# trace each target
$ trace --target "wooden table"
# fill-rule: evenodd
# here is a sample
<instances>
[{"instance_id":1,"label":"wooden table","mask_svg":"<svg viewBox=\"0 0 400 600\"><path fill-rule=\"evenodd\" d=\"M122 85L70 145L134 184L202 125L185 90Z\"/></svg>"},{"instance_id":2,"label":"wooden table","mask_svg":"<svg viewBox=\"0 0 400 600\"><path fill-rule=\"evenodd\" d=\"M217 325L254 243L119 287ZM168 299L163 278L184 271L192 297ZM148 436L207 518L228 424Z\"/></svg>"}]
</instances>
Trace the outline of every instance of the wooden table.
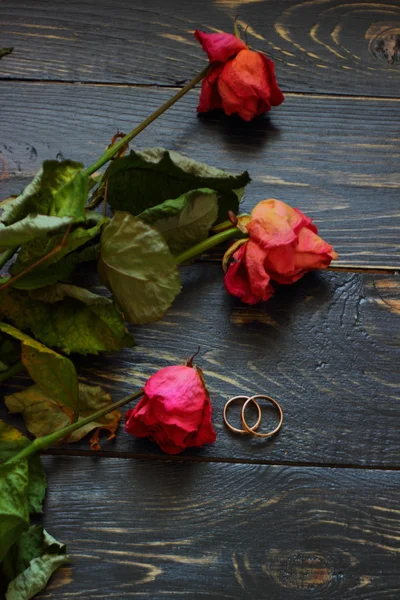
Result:
<instances>
[{"instance_id":1,"label":"wooden table","mask_svg":"<svg viewBox=\"0 0 400 600\"><path fill-rule=\"evenodd\" d=\"M215 445L168 458L152 444L121 433L94 455L86 442L50 451L44 459L49 481L45 525L54 536L68 544L72 562L56 574L41 599L93 598L212 599L398 599L400 595L400 446L399 431L400 285L399 281L400 179L400 1L290 0L114 0L46 1L2 0L0 7L0 46L15 46L14 53L0 61L1 125L0 158L1 196L19 192L47 158L68 157L91 164L117 130L129 131L203 67L206 59L191 34L195 28L229 31L235 14L247 29L248 42L272 56L286 103L250 125L217 116L196 118L198 90L191 92L137 139L137 147L163 145L230 171L249 170L254 180L246 194L244 209L269 196L292 203L314 218L323 237L333 243L340 255L339 264L354 264L352 270L311 274L264 305L249 307L227 296L223 288L220 264L211 258L183 270L183 291L163 321L134 329L139 346L116 355L77 360L82 380L100 384L118 399L134 390L159 368L180 362L201 344L200 366L204 369L212 397L218 439ZM286 414L282 434L267 442L231 434L222 425L222 407L230 395L264 393L277 397ZM28 385L28 376L20 376L2 388L4 394Z\"/></svg>"}]
</instances>

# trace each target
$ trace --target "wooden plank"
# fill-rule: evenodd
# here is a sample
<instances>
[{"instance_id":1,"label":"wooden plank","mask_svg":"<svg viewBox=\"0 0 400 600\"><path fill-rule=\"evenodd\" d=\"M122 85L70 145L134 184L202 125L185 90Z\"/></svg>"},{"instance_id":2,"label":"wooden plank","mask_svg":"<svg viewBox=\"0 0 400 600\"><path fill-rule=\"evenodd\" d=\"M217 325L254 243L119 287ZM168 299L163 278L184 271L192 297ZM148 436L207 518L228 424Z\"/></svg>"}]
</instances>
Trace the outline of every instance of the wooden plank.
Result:
<instances>
[{"instance_id":1,"label":"wooden plank","mask_svg":"<svg viewBox=\"0 0 400 600\"><path fill-rule=\"evenodd\" d=\"M138 347L116 354L99 357L76 357L75 361L83 382L100 384L117 400L142 387L148 377L163 366L181 363L201 346L198 364L204 371L214 407L214 423L218 436L215 445L185 452L185 456L198 460L231 460L290 464L297 463L400 467L399 415L399 384L400 337L398 323L400 304L400 277L372 275L313 273L294 285L281 288L273 299L264 305L249 307L228 296L223 289L221 270L216 265L203 263L183 269L183 291L163 320L151 325L133 328ZM265 393L280 401L285 414L284 427L279 435L267 441L231 433L222 423L222 413L225 402L234 395ZM156 455L160 453L156 444L124 434L122 427L116 440L104 443L103 451L119 455ZM28 377L18 377L2 388L3 395L29 385ZM89 452L88 440L69 446L72 451ZM275 414L265 411L265 428L271 428ZM232 411L231 419L239 425L239 411Z\"/></svg>"},{"instance_id":2,"label":"wooden plank","mask_svg":"<svg viewBox=\"0 0 400 600\"><path fill-rule=\"evenodd\" d=\"M160 145L183 152L197 159L231 171L249 170L253 180L246 193L243 209L250 210L258 201L270 197L276 197L296 206L314 218L323 236L335 246L342 263L350 263L360 266L399 266L399 239L400 215L398 201L400 186L398 167L399 158L400 100L377 100L292 96L268 118L261 118L250 124L216 116L196 118L197 90L185 97L138 138L137 147ZM0 192L3 197L20 191L33 176L44 159L59 157L73 158L89 164L98 158L118 128L126 132L141 121L173 94L173 90L153 90L138 88L83 85L3 83L0 87L2 132L0 147Z\"/></svg>"},{"instance_id":3,"label":"wooden plank","mask_svg":"<svg viewBox=\"0 0 400 600\"><path fill-rule=\"evenodd\" d=\"M14 53L0 63L0 76L4 78L45 79L68 81L162 84L174 85L190 78L204 67L206 57L192 36L196 27L206 31L232 31L234 17L239 14L239 24L247 28L248 44L267 53L275 60L280 85L284 91L323 92L380 96L398 96L400 79L396 43L399 34L400 8L398 0L380 0L373 2L347 2L343 0L310 1L230 0L180 1L148 0L145 4L139 0L115 0L111 6L107 0L72 2L36 0L34 12L30 3L23 0L3 0L1 5L0 34L2 45L15 47Z\"/></svg>"},{"instance_id":4,"label":"wooden plank","mask_svg":"<svg viewBox=\"0 0 400 600\"><path fill-rule=\"evenodd\" d=\"M197 464L108 459L53 457L45 460L49 478L49 491L44 522L50 533L68 544L72 562L53 577L47 590L37 598L55 600L77 596L87 599L137 597L156 599L185 598L189 600L267 598L278 600L298 600L306 598L344 600L398 598L400 591L400 577L398 566L400 532L399 528L400 474L396 472L252 466L246 465Z\"/></svg>"}]
</instances>

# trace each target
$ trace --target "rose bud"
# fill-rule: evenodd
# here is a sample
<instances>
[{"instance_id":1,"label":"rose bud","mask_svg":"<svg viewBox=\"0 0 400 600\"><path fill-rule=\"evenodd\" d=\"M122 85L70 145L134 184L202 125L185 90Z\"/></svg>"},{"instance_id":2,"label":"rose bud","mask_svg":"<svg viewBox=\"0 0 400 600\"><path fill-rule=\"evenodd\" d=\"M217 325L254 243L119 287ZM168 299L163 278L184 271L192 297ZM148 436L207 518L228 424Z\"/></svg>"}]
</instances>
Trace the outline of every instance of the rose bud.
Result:
<instances>
[{"instance_id":1,"label":"rose bud","mask_svg":"<svg viewBox=\"0 0 400 600\"><path fill-rule=\"evenodd\" d=\"M211 67L202 84L198 113L222 108L228 116L236 112L244 121L250 121L256 116L269 111L272 106L276 106L282 103L284 98L277 84L274 71L274 63L262 53L250 50L244 42L234 35L223 33L206 33L196 30L194 35L208 55Z\"/></svg>"},{"instance_id":2,"label":"rose bud","mask_svg":"<svg viewBox=\"0 0 400 600\"><path fill-rule=\"evenodd\" d=\"M212 409L208 392L200 368L192 366L192 359L185 365L179 365L166 367L157 372L148 379L144 387L144 395L135 407L127 411L125 418L125 431L137 437L147 437L158 444L163 451L169 454L176 454L190 447L198 447L215 441L216 435L212 425L211 416Z\"/></svg>"},{"instance_id":3,"label":"rose bud","mask_svg":"<svg viewBox=\"0 0 400 600\"><path fill-rule=\"evenodd\" d=\"M238 227L249 235L248 240L240 240L228 249L223 262L226 272L224 280L225 286L229 293L240 298L245 303L254 304L260 301L265 301L273 295L274 289L271 284L271 280L281 284L288 284L296 281L310 270L327 268L337 256L331 245L317 235L317 229L311 219L298 210L274 198L257 203L250 216L238 217ZM231 258L231 263L227 266Z\"/></svg>"}]
</instances>

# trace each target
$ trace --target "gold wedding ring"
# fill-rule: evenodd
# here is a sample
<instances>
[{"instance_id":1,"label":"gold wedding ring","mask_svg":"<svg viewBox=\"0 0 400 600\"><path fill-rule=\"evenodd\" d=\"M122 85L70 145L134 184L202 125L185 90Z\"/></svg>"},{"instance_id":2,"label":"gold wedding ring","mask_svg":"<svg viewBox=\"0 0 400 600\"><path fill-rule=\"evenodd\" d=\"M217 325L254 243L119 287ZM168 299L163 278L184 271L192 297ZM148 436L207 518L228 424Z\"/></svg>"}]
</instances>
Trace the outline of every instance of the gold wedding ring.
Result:
<instances>
[{"instance_id":1,"label":"gold wedding ring","mask_svg":"<svg viewBox=\"0 0 400 600\"><path fill-rule=\"evenodd\" d=\"M262 438L270 437L276 434L281 429L283 422L283 412L278 402L272 398L266 395L255 395L247 399L242 408L241 415L241 420L244 427L248 433L251 433L256 436ZM245 419L245 413L246 409L250 402L255 402L259 399L264 399L271 403L278 409L279 415L279 422L277 426L271 431L266 433L258 433L254 427L249 427Z\"/></svg>"},{"instance_id":2,"label":"gold wedding ring","mask_svg":"<svg viewBox=\"0 0 400 600\"><path fill-rule=\"evenodd\" d=\"M263 438L270 437L278 433L282 426L283 422L283 412L278 402L274 399L266 395L259 394L249 397L250 396L241 395L230 398L225 404L223 412L223 418L226 426L233 432L241 434L252 434L258 437ZM257 401L261 399L266 400L274 406L278 410L279 416L279 423L273 430L265 433L259 433L256 431L261 423L262 415L262 411ZM241 410L241 419L244 429L240 429L232 426L229 422L227 416L228 407L233 402L238 401L239 400L245 400ZM258 411L258 417L256 422L251 428L245 419L245 413L247 408L250 403L255 404Z\"/></svg>"},{"instance_id":3,"label":"gold wedding ring","mask_svg":"<svg viewBox=\"0 0 400 600\"><path fill-rule=\"evenodd\" d=\"M234 427L228 422L227 415L228 406L233 402L239 400L245 400L247 405L251 399L247 396L240 395L230 398L226 403L224 407L223 414L223 418L226 425L230 430L236 433L243 434L253 433L253 429L257 429L261 421L262 415L261 408L255 400L254 403L257 407L258 413L258 418L256 422L251 429L247 425L247 429L239 429Z\"/></svg>"}]
</instances>

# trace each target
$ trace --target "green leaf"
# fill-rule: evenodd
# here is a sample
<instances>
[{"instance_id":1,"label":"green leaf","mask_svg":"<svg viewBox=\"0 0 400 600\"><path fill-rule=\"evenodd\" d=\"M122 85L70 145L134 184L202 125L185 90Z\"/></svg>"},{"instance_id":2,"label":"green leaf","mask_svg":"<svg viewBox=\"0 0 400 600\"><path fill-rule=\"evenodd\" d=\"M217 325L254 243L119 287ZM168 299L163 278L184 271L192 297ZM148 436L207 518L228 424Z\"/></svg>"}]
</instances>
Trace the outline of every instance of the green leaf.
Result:
<instances>
[{"instance_id":1,"label":"green leaf","mask_svg":"<svg viewBox=\"0 0 400 600\"><path fill-rule=\"evenodd\" d=\"M101 253L98 265L99 274L105 284L111 291L124 312L125 318L132 323L140 324L154 321L162 317L180 291L180 281L177 267L165 241L159 232L141 220L126 212L116 212L109 225L104 229L101 240Z\"/></svg>"},{"instance_id":2,"label":"green leaf","mask_svg":"<svg viewBox=\"0 0 400 600\"><path fill-rule=\"evenodd\" d=\"M29 511L27 498L28 478L28 464L26 460L21 460L8 465L4 464L0 465L0 563L10 548L17 540L23 531L28 527L29 521Z\"/></svg>"},{"instance_id":3,"label":"green leaf","mask_svg":"<svg viewBox=\"0 0 400 600\"><path fill-rule=\"evenodd\" d=\"M0 59L12 53L14 49L13 47L5 47L0 49Z\"/></svg>"},{"instance_id":4,"label":"green leaf","mask_svg":"<svg viewBox=\"0 0 400 600\"><path fill-rule=\"evenodd\" d=\"M0 586L3 590L5 582L3 577L15 572L15 567L18 567L18 558L15 554L15 546L22 537L29 524L29 512L42 512L42 504L46 487L46 478L38 455L27 460L23 459L10 464L0 464L0 564L0 569L3 573ZM17 430L4 422L0 421L0 459L2 463L31 442Z\"/></svg>"},{"instance_id":5,"label":"green leaf","mask_svg":"<svg viewBox=\"0 0 400 600\"><path fill-rule=\"evenodd\" d=\"M0 203L0 208L3 209L0 220L5 224L9 225L21 220L29 214L37 212L37 200L41 185L41 181L43 173L43 166L19 196L8 198Z\"/></svg>"},{"instance_id":6,"label":"green leaf","mask_svg":"<svg viewBox=\"0 0 400 600\"><path fill-rule=\"evenodd\" d=\"M19 392L6 396L5 403L11 413L21 413L24 419L25 426L30 433L37 437L47 435L67 426L71 422L60 405L37 385L33 385ZM112 400L110 395L98 386L90 386L79 383L78 421L111 404ZM114 437L121 415L118 409L102 417L98 421L90 423L72 433L68 440L70 442L78 441L92 430L96 429L91 445L98 449L99 430L103 429L108 430L110 437Z\"/></svg>"},{"instance_id":7,"label":"green leaf","mask_svg":"<svg viewBox=\"0 0 400 600\"><path fill-rule=\"evenodd\" d=\"M26 569L33 558L40 556L44 538L43 528L39 526L31 526L29 529L23 532L18 540L10 549L3 561L1 568L3 574L9 582Z\"/></svg>"},{"instance_id":8,"label":"green leaf","mask_svg":"<svg viewBox=\"0 0 400 600\"><path fill-rule=\"evenodd\" d=\"M22 347L21 360L30 375L43 391L51 397L57 404L66 406L73 411L76 410L78 398L78 383L75 368L72 362L66 357L58 354L10 325L4 323L0 323L0 330L22 342Z\"/></svg>"},{"instance_id":9,"label":"green leaf","mask_svg":"<svg viewBox=\"0 0 400 600\"><path fill-rule=\"evenodd\" d=\"M30 330L37 339L47 346L61 349L65 353L97 354L98 352L119 350L133 345L133 340L126 329L123 317L120 311L110 299L94 294L83 288L67 284L58 284L28 293L12 289L5 290L1 296L1 311L5 317L21 330Z\"/></svg>"},{"instance_id":10,"label":"green leaf","mask_svg":"<svg viewBox=\"0 0 400 600\"><path fill-rule=\"evenodd\" d=\"M8 424L0 420L0 463L4 462L10 458L14 454L15 454L25 447L29 441L20 431Z\"/></svg>"},{"instance_id":11,"label":"green leaf","mask_svg":"<svg viewBox=\"0 0 400 600\"><path fill-rule=\"evenodd\" d=\"M43 502L45 495L47 484L46 476L42 464L41 460L39 455L34 455L28 458L28 475L29 479L27 495L28 499L28 509L30 513L43 513ZM27 438L27 445L30 441Z\"/></svg>"},{"instance_id":12,"label":"green leaf","mask_svg":"<svg viewBox=\"0 0 400 600\"><path fill-rule=\"evenodd\" d=\"M20 360L20 344L11 339L7 336L0 336L0 372L7 370L14 364Z\"/></svg>"},{"instance_id":13,"label":"green leaf","mask_svg":"<svg viewBox=\"0 0 400 600\"><path fill-rule=\"evenodd\" d=\"M0 253L10 248L14 248L31 241L36 237L40 236L47 233L55 232L61 228L69 225L73 221L71 217L48 216L39 214L30 214L21 220L13 224L6 226L0 222Z\"/></svg>"},{"instance_id":14,"label":"green leaf","mask_svg":"<svg viewBox=\"0 0 400 600\"><path fill-rule=\"evenodd\" d=\"M84 208L87 200L89 189L89 177L82 172L84 165L70 160L66 160L62 162L54 161L45 161L43 164L42 193L48 212L46 213L52 216L65 217L73 217L74 221L83 221L85 218Z\"/></svg>"},{"instance_id":15,"label":"green leaf","mask_svg":"<svg viewBox=\"0 0 400 600\"><path fill-rule=\"evenodd\" d=\"M175 200L168 200L154 207L148 209L139 215L140 218L157 229L163 236L173 254L178 254L207 238L210 230L218 215L218 197L215 191L206 188L187 192Z\"/></svg>"},{"instance_id":16,"label":"green leaf","mask_svg":"<svg viewBox=\"0 0 400 600\"><path fill-rule=\"evenodd\" d=\"M46 489L46 477L39 456L31 456L28 460L28 481L27 493L28 509L30 513L42 513L42 504ZM4 462L21 450L30 443L30 440L12 426L0 421L0 463Z\"/></svg>"},{"instance_id":17,"label":"green leaf","mask_svg":"<svg viewBox=\"0 0 400 600\"><path fill-rule=\"evenodd\" d=\"M46 255L58 248L57 253L52 255L44 262L39 266L42 271L49 265L60 261L63 257L92 240L96 237L100 235L102 229L109 219L97 213L89 213L85 222L82 226L78 226L69 233L63 245L61 246L64 234L47 235L38 237L23 246L20 251L16 260L10 269L11 275L16 275Z\"/></svg>"},{"instance_id":18,"label":"green leaf","mask_svg":"<svg viewBox=\"0 0 400 600\"><path fill-rule=\"evenodd\" d=\"M169 199L177 198L186 192L201 188L208 188L219 192L219 210L218 221L226 220L228 211L237 212L244 188L249 183L250 178L247 172L237 175L233 175L221 170L195 161L174 151L169 151L162 148L150 148L140 152L131 151L129 155L112 161L104 176L104 180L108 179L107 200L110 206L115 210L128 211L137 216L144 211Z\"/></svg>"},{"instance_id":19,"label":"green leaf","mask_svg":"<svg viewBox=\"0 0 400 600\"><path fill-rule=\"evenodd\" d=\"M15 578L9 583L6 595L6 600L28 600L33 597L45 588L52 574L63 564L70 561L66 553L67 550L65 545L61 544L56 540L45 530L42 527L34 526L22 534L16 546L12 550L15 563L14 571L16 572Z\"/></svg>"},{"instance_id":20,"label":"green leaf","mask_svg":"<svg viewBox=\"0 0 400 600\"><path fill-rule=\"evenodd\" d=\"M23 275L12 284L13 288L24 290L33 290L54 284L60 281L67 281L70 276L73 272L77 265L86 262L94 261L98 259L100 245L97 243L86 247L82 250L78 252L72 252L57 262L47 267L41 268L36 268L29 272Z\"/></svg>"},{"instance_id":21,"label":"green leaf","mask_svg":"<svg viewBox=\"0 0 400 600\"><path fill-rule=\"evenodd\" d=\"M88 194L89 178L82 173L83 165L77 162L66 160L61 162L48 160L44 162L42 167L33 180L18 197L7 200L0 205L4 210L1 216L1 221L8 225L14 224L30 216L30 219L46 216L61 218L67 218L66 223L84 221L84 208ZM0 247L2 247L4 231L0 230ZM37 235L44 234L45 230L39 231Z\"/></svg>"}]
</instances>

